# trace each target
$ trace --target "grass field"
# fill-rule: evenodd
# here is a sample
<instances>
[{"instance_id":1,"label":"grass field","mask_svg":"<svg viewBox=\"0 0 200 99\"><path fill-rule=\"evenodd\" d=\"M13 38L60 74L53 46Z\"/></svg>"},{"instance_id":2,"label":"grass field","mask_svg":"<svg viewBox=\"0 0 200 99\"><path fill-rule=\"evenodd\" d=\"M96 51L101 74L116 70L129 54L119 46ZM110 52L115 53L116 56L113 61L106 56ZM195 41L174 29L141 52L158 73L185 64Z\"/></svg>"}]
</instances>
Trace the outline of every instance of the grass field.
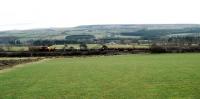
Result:
<instances>
[{"instance_id":1,"label":"grass field","mask_svg":"<svg viewBox=\"0 0 200 99\"><path fill-rule=\"evenodd\" d=\"M200 54L139 54L135 55L129 55L107 56L89 57L67 58L60 58L50 59L44 60L40 62L29 64L24 65L23 67L19 67L9 71L0 73L0 99L65 99L118 99L162 99L198 99L200 96Z\"/></svg>"}]
</instances>

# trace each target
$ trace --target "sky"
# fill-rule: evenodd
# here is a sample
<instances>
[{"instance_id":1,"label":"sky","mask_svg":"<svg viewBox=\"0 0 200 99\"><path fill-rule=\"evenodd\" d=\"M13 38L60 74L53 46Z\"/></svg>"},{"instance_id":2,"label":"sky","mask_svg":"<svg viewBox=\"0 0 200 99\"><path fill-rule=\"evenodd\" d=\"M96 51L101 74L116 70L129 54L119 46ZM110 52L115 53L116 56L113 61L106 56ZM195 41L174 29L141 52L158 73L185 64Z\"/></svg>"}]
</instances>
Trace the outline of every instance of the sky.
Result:
<instances>
[{"instance_id":1,"label":"sky","mask_svg":"<svg viewBox=\"0 0 200 99\"><path fill-rule=\"evenodd\" d=\"M200 15L199 8L200 0L0 0L0 30L21 29L43 28L56 27L71 27L81 25L106 24L200 24Z\"/></svg>"}]
</instances>

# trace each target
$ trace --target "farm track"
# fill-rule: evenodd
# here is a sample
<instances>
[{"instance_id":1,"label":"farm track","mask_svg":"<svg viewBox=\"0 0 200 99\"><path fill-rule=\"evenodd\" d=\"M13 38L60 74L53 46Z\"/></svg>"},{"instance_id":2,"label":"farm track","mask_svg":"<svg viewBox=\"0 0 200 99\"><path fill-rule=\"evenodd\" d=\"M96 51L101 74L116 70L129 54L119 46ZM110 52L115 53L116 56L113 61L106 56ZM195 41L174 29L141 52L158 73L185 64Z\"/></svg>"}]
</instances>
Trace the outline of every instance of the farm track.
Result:
<instances>
[{"instance_id":1,"label":"farm track","mask_svg":"<svg viewBox=\"0 0 200 99\"><path fill-rule=\"evenodd\" d=\"M42 58L29 58L25 59L8 59L0 60L0 70L2 71L4 69L10 68L16 66L20 64L24 64L28 63L35 62L42 60Z\"/></svg>"}]
</instances>

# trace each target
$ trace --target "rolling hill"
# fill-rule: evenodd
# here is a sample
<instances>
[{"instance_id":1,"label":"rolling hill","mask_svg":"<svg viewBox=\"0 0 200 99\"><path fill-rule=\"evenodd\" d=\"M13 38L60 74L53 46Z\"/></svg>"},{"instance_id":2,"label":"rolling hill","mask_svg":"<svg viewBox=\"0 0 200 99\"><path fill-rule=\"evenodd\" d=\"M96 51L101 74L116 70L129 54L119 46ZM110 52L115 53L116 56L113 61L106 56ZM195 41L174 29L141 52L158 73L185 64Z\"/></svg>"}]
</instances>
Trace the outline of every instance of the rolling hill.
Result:
<instances>
[{"instance_id":1,"label":"rolling hill","mask_svg":"<svg viewBox=\"0 0 200 99\"><path fill-rule=\"evenodd\" d=\"M0 37L7 37L9 36L16 37L22 41L40 39L63 39L66 37L64 36L73 35L93 35L97 38L115 37L120 38L126 37L130 38L135 37L140 37L144 39L151 39L155 37L159 37L168 35L172 34L195 33L200 33L200 25L198 24L110 24L106 25L83 25L75 27L67 28L48 28L40 29L20 30L14 30L4 31L0 31Z\"/></svg>"}]
</instances>

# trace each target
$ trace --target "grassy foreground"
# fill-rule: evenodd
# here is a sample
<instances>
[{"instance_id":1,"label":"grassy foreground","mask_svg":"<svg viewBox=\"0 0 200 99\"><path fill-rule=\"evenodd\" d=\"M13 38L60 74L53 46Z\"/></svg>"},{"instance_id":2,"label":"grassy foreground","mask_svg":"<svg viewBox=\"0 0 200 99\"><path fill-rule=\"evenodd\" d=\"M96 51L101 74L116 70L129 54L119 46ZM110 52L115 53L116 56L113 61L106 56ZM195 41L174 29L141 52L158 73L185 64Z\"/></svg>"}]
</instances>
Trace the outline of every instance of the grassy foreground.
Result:
<instances>
[{"instance_id":1,"label":"grassy foreground","mask_svg":"<svg viewBox=\"0 0 200 99\"><path fill-rule=\"evenodd\" d=\"M65 58L51 59L46 61L38 62L40 63L27 64L23 67L16 68L8 72L0 73L0 99L61 99L106 99L153 99L157 98L162 99L167 99L171 98L176 99L196 99L200 97L200 54L156 54L142 55L138 54L136 55L103 56L93 57Z\"/></svg>"}]
</instances>

